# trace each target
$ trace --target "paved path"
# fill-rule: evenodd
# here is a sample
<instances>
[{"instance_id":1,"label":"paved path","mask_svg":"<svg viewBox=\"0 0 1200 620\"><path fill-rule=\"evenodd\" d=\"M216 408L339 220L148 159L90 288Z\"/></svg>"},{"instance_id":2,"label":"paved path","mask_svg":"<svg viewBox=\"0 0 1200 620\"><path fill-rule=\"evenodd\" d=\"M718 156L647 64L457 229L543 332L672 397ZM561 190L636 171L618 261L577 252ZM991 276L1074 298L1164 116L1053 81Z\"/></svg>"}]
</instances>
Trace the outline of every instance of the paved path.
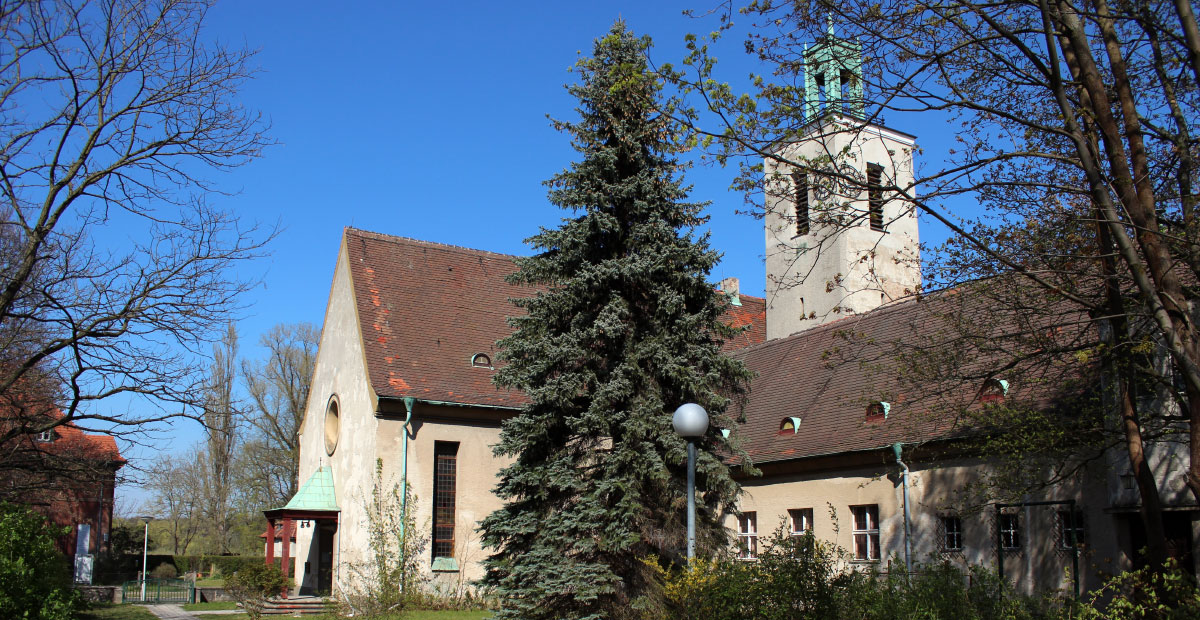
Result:
<instances>
[{"instance_id":1,"label":"paved path","mask_svg":"<svg viewBox=\"0 0 1200 620\"><path fill-rule=\"evenodd\" d=\"M244 613L242 609L224 610L207 610L200 612L190 612L184 611L180 605L174 604L159 604L155 605L147 605L146 608L159 618L163 620L198 620L194 613L213 614L239 614Z\"/></svg>"},{"instance_id":2,"label":"paved path","mask_svg":"<svg viewBox=\"0 0 1200 620\"><path fill-rule=\"evenodd\" d=\"M181 606L176 604L158 604L154 605L147 605L147 609L160 619L165 620L197 620L196 616L183 610Z\"/></svg>"}]
</instances>

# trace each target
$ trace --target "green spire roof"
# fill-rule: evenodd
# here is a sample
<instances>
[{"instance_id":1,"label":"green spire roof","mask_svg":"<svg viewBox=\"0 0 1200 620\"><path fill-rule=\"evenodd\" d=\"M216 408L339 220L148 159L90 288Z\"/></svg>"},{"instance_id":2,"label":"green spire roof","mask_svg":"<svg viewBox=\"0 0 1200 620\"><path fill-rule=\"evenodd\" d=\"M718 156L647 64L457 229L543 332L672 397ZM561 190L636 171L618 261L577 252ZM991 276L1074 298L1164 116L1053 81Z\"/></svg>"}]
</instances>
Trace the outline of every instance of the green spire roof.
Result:
<instances>
[{"instance_id":1,"label":"green spire roof","mask_svg":"<svg viewBox=\"0 0 1200 620\"><path fill-rule=\"evenodd\" d=\"M805 115L808 122L827 114L838 113L857 118L863 118L863 84L861 44L857 41L846 40L835 35L832 20L830 20L827 34L816 41L815 45L804 52L805 66Z\"/></svg>"},{"instance_id":2,"label":"green spire roof","mask_svg":"<svg viewBox=\"0 0 1200 620\"><path fill-rule=\"evenodd\" d=\"M297 493L287 504L283 509L339 511L335 498L333 474L331 466L323 466L314 472L312 476L302 485Z\"/></svg>"}]
</instances>

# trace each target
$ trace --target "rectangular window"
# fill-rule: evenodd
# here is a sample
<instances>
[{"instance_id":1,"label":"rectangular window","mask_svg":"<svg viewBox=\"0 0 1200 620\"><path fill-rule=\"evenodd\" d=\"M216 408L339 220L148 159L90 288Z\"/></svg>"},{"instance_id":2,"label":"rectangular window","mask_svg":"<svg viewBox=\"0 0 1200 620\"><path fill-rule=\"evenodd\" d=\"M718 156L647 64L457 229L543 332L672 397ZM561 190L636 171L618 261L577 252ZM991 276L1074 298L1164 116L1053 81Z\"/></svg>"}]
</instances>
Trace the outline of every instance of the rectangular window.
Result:
<instances>
[{"instance_id":1,"label":"rectangular window","mask_svg":"<svg viewBox=\"0 0 1200 620\"><path fill-rule=\"evenodd\" d=\"M459 444L455 442L435 442L435 458L433 500L434 505L433 526L433 557L454 557L455 512L456 500L456 463Z\"/></svg>"},{"instance_id":2,"label":"rectangular window","mask_svg":"<svg viewBox=\"0 0 1200 620\"><path fill-rule=\"evenodd\" d=\"M957 552L962 551L962 522L960 517L955 515L948 515L940 517L942 532L941 540L943 552Z\"/></svg>"},{"instance_id":3,"label":"rectangular window","mask_svg":"<svg viewBox=\"0 0 1200 620\"><path fill-rule=\"evenodd\" d=\"M739 516L738 547L738 558L748 560L757 558L757 537L756 516L756 512L746 512Z\"/></svg>"},{"instance_id":4,"label":"rectangular window","mask_svg":"<svg viewBox=\"0 0 1200 620\"><path fill-rule=\"evenodd\" d=\"M791 523L791 536L799 536L807 533L811 533L813 529L813 509L808 508L802 509L792 509L788 511Z\"/></svg>"},{"instance_id":5,"label":"rectangular window","mask_svg":"<svg viewBox=\"0 0 1200 620\"><path fill-rule=\"evenodd\" d=\"M870 226L872 230L884 231L882 176L883 168L877 164L869 163L867 167L867 183Z\"/></svg>"},{"instance_id":6,"label":"rectangular window","mask_svg":"<svg viewBox=\"0 0 1200 620\"><path fill-rule=\"evenodd\" d=\"M806 235L810 232L809 221L809 191L808 174L804 171L792 172L793 185L795 194L794 199L795 204L796 232L797 235Z\"/></svg>"},{"instance_id":7,"label":"rectangular window","mask_svg":"<svg viewBox=\"0 0 1200 620\"><path fill-rule=\"evenodd\" d=\"M880 540L878 520L878 505L865 505L863 506L851 506L854 523L853 535L854 543L855 560L862 561L878 561L880 557Z\"/></svg>"},{"instance_id":8,"label":"rectangular window","mask_svg":"<svg viewBox=\"0 0 1200 620\"><path fill-rule=\"evenodd\" d=\"M46 430L38 433L36 437L36 441L43 443L48 443L53 441L54 437L54 430Z\"/></svg>"},{"instance_id":9,"label":"rectangular window","mask_svg":"<svg viewBox=\"0 0 1200 620\"><path fill-rule=\"evenodd\" d=\"M1086 543L1086 534L1082 510L1077 509L1073 510L1060 510L1057 514L1057 520L1059 545L1060 549L1069 549Z\"/></svg>"},{"instance_id":10,"label":"rectangular window","mask_svg":"<svg viewBox=\"0 0 1200 620\"><path fill-rule=\"evenodd\" d=\"M999 524L1001 547L1005 550L1019 550L1021 545L1019 516L1014 513L1005 513L1000 515Z\"/></svg>"}]
</instances>

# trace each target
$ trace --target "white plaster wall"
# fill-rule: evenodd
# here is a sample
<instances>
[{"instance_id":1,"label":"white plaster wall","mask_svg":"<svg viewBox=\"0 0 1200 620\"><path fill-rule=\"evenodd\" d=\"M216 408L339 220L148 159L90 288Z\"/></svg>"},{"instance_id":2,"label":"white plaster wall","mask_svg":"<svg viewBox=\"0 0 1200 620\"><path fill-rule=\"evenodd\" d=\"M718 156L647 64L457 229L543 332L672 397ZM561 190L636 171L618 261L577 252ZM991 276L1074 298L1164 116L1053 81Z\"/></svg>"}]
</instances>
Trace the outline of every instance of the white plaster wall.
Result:
<instances>
[{"instance_id":1,"label":"white plaster wall","mask_svg":"<svg viewBox=\"0 0 1200 620\"><path fill-rule=\"evenodd\" d=\"M363 560L367 537L362 497L369 497L377 454L375 440L378 423L373 410L373 398L367 379L365 361L345 242L343 237L323 325L310 393L300 437L299 481L302 485L320 466L331 465L340 511L334 558L334 588L338 588L347 578L347 564ZM297 534L297 585L316 579L315 556L308 576L304 572L304 562L309 560L316 527ZM333 395L338 397L340 408L340 431L336 449L331 456L326 453L324 436L326 408Z\"/></svg>"},{"instance_id":2,"label":"white plaster wall","mask_svg":"<svg viewBox=\"0 0 1200 620\"><path fill-rule=\"evenodd\" d=\"M849 195L834 195L823 203L813 194L810 198L810 234L797 236L794 199L790 176L791 169L771 160L766 161L766 175L769 184L766 196L765 236L767 303L767 338L780 338L850 314L862 313L917 292L920 282L918 218L910 203L885 195L884 214L885 232L874 231L869 226L867 191L851 191ZM832 165L849 165L865 180L868 162L883 166L883 184L912 188L914 143L905 135L872 125L850 131L846 123L835 119L811 129L806 140L784 147L782 153L786 159L816 161L823 157L833 159ZM810 188L822 182L810 173Z\"/></svg>"},{"instance_id":3,"label":"white plaster wall","mask_svg":"<svg viewBox=\"0 0 1200 620\"><path fill-rule=\"evenodd\" d=\"M434 586L440 588L455 588L481 578L484 573L482 562L487 554L482 546L478 530L479 522L503 505L494 492L500 469L510 463L512 459L493 457L492 448L499 440L501 413L490 410L433 405L418 402L415 407L408 449L408 480L416 497L415 514L416 522L426 540L431 538L435 442L458 442L457 462L455 540L459 571L434 574ZM398 476L402 468L402 419L382 419L377 433L386 470ZM422 565L427 572L431 569L432 546L428 543L423 554Z\"/></svg>"},{"instance_id":4,"label":"white plaster wall","mask_svg":"<svg viewBox=\"0 0 1200 620\"><path fill-rule=\"evenodd\" d=\"M788 516L788 509L813 508L815 538L831 542L852 554L854 526L850 506L878 504L880 524L881 570L887 570L889 557L899 562L892 567L903 571L904 541L903 492L897 465L776 476L743 482L744 490L739 509L756 512L761 547L764 541ZM970 512L959 496L986 465L977 461L957 461L934 466L910 464L910 526L913 563L948 560L964 568L968 563L996 570L994 509ZM1020 590L1030 593L1048 588L1072 588L1066 571L1071 565L1070 554L1056 549L1056 507L1038 507L1021 511L1022 552L1006 555L1005 570ZM1028 500L1076 499L1085 513L1088 544L1080 559L1081 588L1097 588L1103 576L1129 567L1118 545L1117 521L1104 511L1103 472L1095 471L1076 487L1061 487ZM950 509L963 519L964 552L942 555L938 549L939 517ZM736 533L737 521L731 517L725 524Z\"/></svg>"}]
</instances>

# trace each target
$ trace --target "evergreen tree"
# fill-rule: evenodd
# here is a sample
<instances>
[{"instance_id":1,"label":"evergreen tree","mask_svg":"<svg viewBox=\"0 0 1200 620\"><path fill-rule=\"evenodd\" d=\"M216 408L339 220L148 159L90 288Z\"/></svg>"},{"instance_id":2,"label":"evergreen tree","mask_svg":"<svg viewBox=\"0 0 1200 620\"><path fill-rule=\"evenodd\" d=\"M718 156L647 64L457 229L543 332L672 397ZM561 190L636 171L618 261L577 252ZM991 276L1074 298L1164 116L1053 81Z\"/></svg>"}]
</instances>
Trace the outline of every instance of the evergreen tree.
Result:
<instances>
[{"instance_id":1,"label":"evergreen tree","mask_svg":"<svg viewBox=\"0 0 1200 620\"><path fill-rule=\"evenodd\" d=\"M735 332L720 320L728 301L705 280L720 256L691 231L705 221L700 203L689 202L676 157L686 139L665 112L674 104L660 100L661 85L647 67L648 38L636 38L620 21L595 45L594 56L577 62L580 82L567 88L579 101L579 123L555 122L555 127L569 134L582 159L548 181L550 202L573 213L557 230L544 230L527 241L539 253L520 260L511 282L539 286L540 294L517 302L528 314L509 320L516 331L500 343L506 365L496 375L497 384L524 390L531 402L504 426L495 454L516 458L502 473L497 493L507 503L483 522L484 542L493 549L485 582L497 588L505 600L502 618L620 618L654 589L653 575L643 558L678 561L686 546L686 443L672 430L672 412L685 401L704 405L713 420L707 436L698 441L698 546L722 549L729 542L719 519L734 508L738 487L719 455L746 457L720 433L735 424L725 412L731 397L743 392L750 373L741 363L720 353L721 342Z\"/></svg>"}]
</instances>

